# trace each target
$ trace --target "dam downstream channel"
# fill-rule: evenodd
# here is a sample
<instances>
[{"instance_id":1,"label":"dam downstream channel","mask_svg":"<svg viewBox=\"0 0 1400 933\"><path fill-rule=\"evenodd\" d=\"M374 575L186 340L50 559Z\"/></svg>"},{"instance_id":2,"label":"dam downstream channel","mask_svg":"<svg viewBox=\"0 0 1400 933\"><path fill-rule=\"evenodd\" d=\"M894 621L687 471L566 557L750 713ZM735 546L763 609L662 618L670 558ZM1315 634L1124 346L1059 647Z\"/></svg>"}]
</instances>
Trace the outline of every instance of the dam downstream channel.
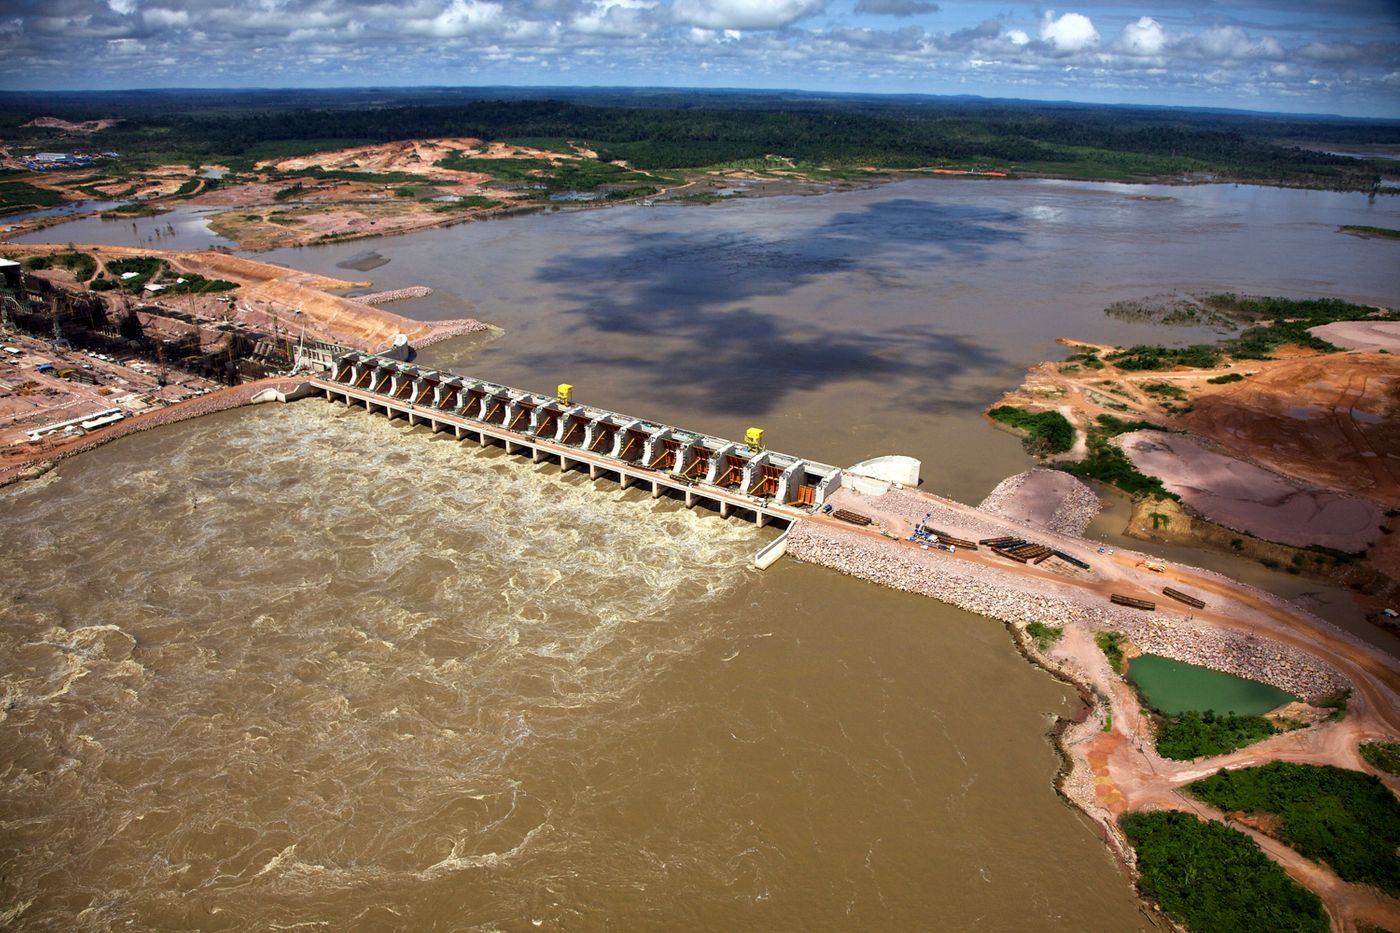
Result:
<instances>
[{"instance_id":1,"label":"dam downstream channel","mask_svg":"<svg viewBox=\"0 0 1400 933\"><path fill-rule=\"evenodd\" d=\"M1151 928L1104 848L1051 788L1058 759L1045 735L1054 715L1073 715L1078 698L1019 657L1000 624L789 561L760 576L746 568L765 531L643 493L594 490L585 478L314 401L230 412L119 440L36 481L2 490L6 512L27 518L4 526L3 732L12 764L0 779L6 823L0 901L20 928L264 929L298 922L336 928L558 928L753 929L875 926L1066 930Z\"/></svg>"}]
</instances>

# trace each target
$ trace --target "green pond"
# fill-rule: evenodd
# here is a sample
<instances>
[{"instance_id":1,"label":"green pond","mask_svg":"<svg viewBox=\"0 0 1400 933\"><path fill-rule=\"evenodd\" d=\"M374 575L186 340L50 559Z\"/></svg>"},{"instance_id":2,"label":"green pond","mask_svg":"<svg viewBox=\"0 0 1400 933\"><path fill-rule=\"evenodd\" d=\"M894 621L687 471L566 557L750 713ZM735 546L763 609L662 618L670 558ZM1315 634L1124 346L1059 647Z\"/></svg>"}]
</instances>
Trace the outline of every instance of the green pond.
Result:
<instances>
[{"instance_id":1,"label":"green pond","mask_svg":"<svg viewBox=\"0 0 1400 933\"><path fill-rule=\"evenodd\" d=\"M1173 715L1192 710L1198 711L1213 710L1218 713L1233 712L1240 715L1260 715L1297 698L1272 686L1199 666L1146 653L1130 661L1128 677L1151 706L1164 713Z\"/></svg>"}]
</instances>

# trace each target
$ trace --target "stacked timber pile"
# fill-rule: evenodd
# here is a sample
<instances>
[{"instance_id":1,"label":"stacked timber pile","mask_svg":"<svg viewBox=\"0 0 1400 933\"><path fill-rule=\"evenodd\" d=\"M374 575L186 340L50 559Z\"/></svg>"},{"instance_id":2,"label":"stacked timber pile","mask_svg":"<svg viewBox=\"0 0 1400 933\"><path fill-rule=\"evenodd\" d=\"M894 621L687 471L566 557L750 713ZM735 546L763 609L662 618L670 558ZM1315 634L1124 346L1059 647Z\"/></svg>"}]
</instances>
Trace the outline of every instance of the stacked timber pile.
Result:
<instances>
[{"instance_id":1,"label":"stacked timber pile","mask_svg":"<svg viewBox=\"0 0 1400 933\"><path fill-rule=\"evenodd\" d=\"M979 546L976 542L949 534L945 531L925 526L927 531L937 537L940 542L955 546L961 548L974 551L978 550Z\"/></svg>"},{"instance_id":2,"label":"stacked timber pile","mask_svg":"<svg viewBox=\"0 0 1400 933\"><path fill-rule=\"evenodd\" d=\"M1306 699L1320 699L1348 686L1344 677L1309 654L1285 645L1196 623L1187 625L1180 617L1145 616L1139 612L1106 604L1095 594L971 562L964 562L918 549L898 549L881 540L827 525L798 521L788 533L788 553L799 560L820 565L899 590L933 597L960 608L1020 626L1035 621L1057 624L1081 623L1097 631L1119 631L1143 651L1264 682Z\"/></svg>"},{"instance_id":3,"label":"stacked timber pile","mask_svg":"<svg viewBox=\"0 0 1400 933\"><path fill-rule=\"evenodd\" d=\"M1205 609L1205 602L1196 597L1190 595L1170 587L1163 588L1163 594L1173 599L1198 609Z\"/></svg>"}]
</instances>

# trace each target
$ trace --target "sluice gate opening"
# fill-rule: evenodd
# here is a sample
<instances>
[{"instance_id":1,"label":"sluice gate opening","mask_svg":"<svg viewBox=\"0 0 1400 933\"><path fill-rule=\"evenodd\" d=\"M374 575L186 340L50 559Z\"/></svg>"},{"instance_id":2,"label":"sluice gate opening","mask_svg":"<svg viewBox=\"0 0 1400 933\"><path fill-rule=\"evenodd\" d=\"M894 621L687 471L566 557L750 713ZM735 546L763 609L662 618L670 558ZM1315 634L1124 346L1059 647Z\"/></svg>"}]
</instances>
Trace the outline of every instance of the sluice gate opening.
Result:
<instances>
[{"instance_id":1,"label":"sluice gate opening","mask_svg":"<svg viewBox=\"0 0 1400 933\"><path fill-rule=\"evenodd\" d=\"M591 479L614 477L622 487L649 485L652 496L673 495L690 506L709 506L726 518L740 510L761 525L771 520L792 521L820 508L829 494L841 486L842 474L837 468L770 451L763 446L763 430L749 427L741 443L635 418L574 402L572 385L561 384L555 396L540 395L364 353L352 352L337 356L326 375L313 381L330 398L363 405L368 409L454 433L459 440L469 436L484 445L492 441L503 444L508 454L530 454L535 462L556 458L563 470L586 465Z\"/></svg>"},{"instance_id":2,"label":"sluice gate opening","mask_svg":"<svg viewBox=\"0 0 1400 933\"><path fill-rule=\"evenodd\" d=\"M537 438L554 439L557 435L559 420L562 414L556 407L544 406L537 410L537 420L530 433Z\"/></svg>"},{"instance_id":3,"label":"sluice gate opening","mask_svg":"<svg viewBox=\"0 0 1400 933\"><path fill-rule=\"evenodd\" d=\"M695 445L690 448L691 457L689 462L682 470L680 475L684 479L698 481L704 479L710 461L713 456L714 451L702 446Z\"/></svg>"},{"instance_id":4,"label":"sluice gate opening","mask_svg":"<svg viewBox=\"0 0 1400 933\"><path fill-rule=\"evenodd\" d=\"M582 445L588 426L592 422L585 415L573 413L566 418L564 429L559 438L559 442L564 445L577 446Z\"/></svg>"},{"instance_id":5,"label":"sluice gate opening","mask_svg":"<svg viewBox=\"0 0 1400 933\"><path fill-rule=\"evenodd\" d=\"M664 439L658 447L658 452L652 461L647 465L650 470L674 471L677 464L677 458L681 445L680 441L673 439Z\"/></svg>"}]
</instances>

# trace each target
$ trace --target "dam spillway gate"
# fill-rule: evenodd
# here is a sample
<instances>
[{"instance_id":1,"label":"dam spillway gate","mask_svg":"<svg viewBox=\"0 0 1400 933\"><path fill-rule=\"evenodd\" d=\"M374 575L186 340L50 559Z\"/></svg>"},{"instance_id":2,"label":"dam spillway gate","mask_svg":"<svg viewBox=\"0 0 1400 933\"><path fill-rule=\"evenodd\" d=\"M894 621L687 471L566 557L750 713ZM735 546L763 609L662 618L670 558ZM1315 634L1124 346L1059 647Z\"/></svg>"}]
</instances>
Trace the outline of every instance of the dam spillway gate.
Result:
<instances>
[{"instance_id":1,"label":"dam spillway gate","mask_svg":"<svg viewBox=\"0 0 1400 933\"><path fill-rule=\"evenodd\" d=\"M683 498L687 507L700 503L714 504L726 519L736 510L750 512L759 526L772 521L790 523L818 510L843 481L840 469L740 442L640 419L597 407L574 404L570 393L547 396L359 352L337 355L327 373L310 380L309 385L329 399L431 427L432 432L452 431L457 439L501 444L509 454L529 454L534 462L557 459L563 471L587 468L590 478L616 474L621 487L649 485L654 498L669 492Z\"/></svg>"}]
</instances>

